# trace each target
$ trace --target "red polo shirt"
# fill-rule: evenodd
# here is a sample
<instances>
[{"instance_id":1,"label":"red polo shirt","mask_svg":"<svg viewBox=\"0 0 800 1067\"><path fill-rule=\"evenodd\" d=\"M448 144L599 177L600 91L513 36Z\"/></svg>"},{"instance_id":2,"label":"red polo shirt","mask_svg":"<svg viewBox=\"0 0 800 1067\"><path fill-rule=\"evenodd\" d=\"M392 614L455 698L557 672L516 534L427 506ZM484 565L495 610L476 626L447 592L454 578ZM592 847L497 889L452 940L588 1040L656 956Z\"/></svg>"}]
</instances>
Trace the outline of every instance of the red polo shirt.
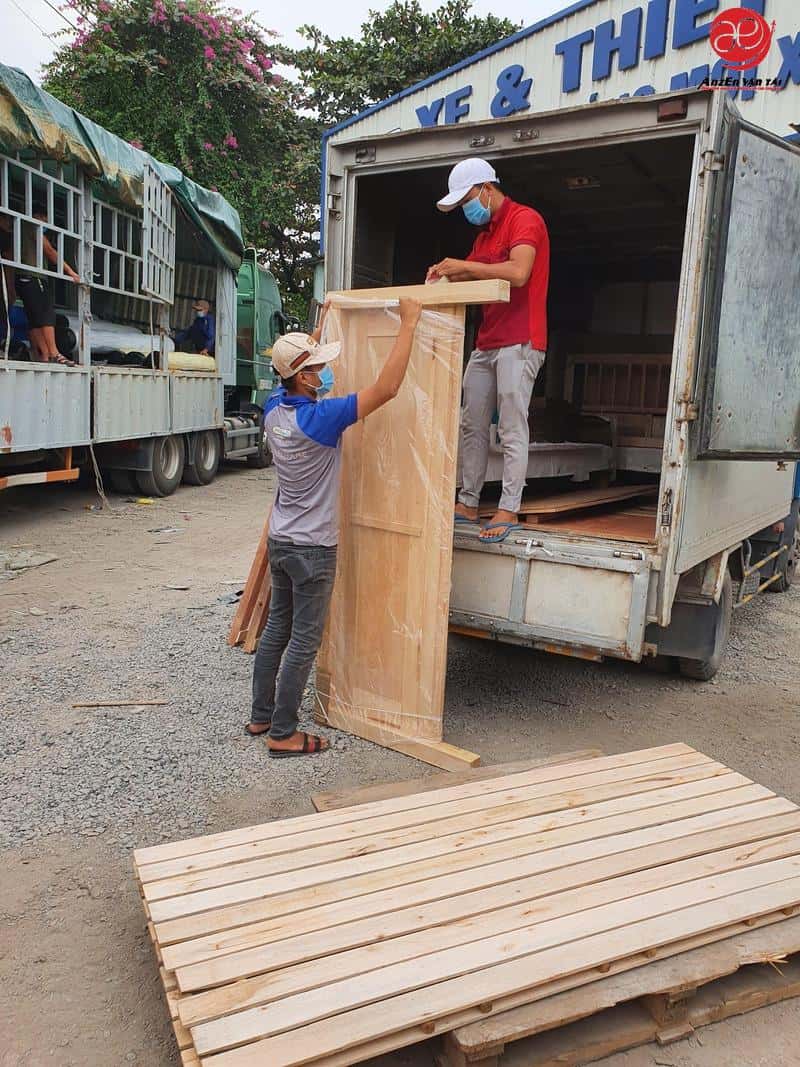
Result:
<instances>
[{"instance_id":1,"label":"red polo shirt","mask_svg":"<svg viewBox=\"0 0 800 1067\"><path fill-rule=\"evenodd\" d=\"M534 350L547 351L547 314L546 307L549 277L549 237L546 225L540 214L533 209L517 203L507 196L486 227L478 235L467 259L484 263L498 263L509 261L511 249L518 245L530 245L537 251L530 277L525 286L511 288L510 303L491 303L483 306L481 323L476 340L477 347L484 351L517 344L530 342Z\"/></svg>"}]
</instances>

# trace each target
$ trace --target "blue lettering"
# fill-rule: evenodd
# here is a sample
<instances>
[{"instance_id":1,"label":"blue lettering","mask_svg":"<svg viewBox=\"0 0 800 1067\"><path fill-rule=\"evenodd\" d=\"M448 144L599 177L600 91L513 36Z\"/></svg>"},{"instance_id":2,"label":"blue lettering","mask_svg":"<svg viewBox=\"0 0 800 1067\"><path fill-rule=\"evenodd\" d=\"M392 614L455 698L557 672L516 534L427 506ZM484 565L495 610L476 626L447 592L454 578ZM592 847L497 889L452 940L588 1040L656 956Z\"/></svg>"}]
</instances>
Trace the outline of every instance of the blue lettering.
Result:
<instances>
[{"instance_id":1,"label":"blue lettering","mask_svg":"<svg viewBox=\"0 0 800 1067\"><path fill-rule=\"evenodd\" d=\"M777 40L783 58L783 62L777 77L779 84L779 89L785 88L791 79L795 85L800 85L800 33L793 38L788 35Z\"/></svg>"},{"instance_id":2,"label":"blue lettering","mask_svg":"<svg viewBox=\"0 0 800 1067\"><path fill-rule=\"evenodd\" d=\"M445 97L444 103L445 107L444 116L444 120L445 124L450 124L457 123L461 117L468 115L470 110L469 104L464 102L472 95L473 87L470 84L449 94Z\"/></svg>"},{"instance_id":3,"label":"blue lettering","mask_svg":"<svg viewBox=\"0 0 800 1067\"><path fill-rule=\"evenodd\" d=\"M514 64L501 71L496 80L498 92L492 101L490 110L493 118L503 118L530 107L530 102L528 98L533 82L532 78L523 79L524 69L520 64Z\"/></svg>"},{"instance_id":4,"label":"blue lettering","mask_svg":"<svg viewBox=\"0 0 800 1067\"><path fill-rule=\"evenodd\" d=\"M697 21L702 15L716 11L719 5L719 0L676 0L673 34L673 47L677 49L685 47L708 36L709 32L709 23L698 26Z\"/></svg>"},{"instance_id":5,"label":"blue lettering","mask_svg":"<svg viewBox=\"0 0 800 1067\"><path fill-rule=\"evenodd\" d=\"M656 94L656 90L654 86L648 84L640 87L632 94L636 97L640 97L652 95Z\"/></svg>"},{"instance_id":6,"label":"blue lettering","mask_svg":"<svg viewBox=\"0 0 800 1067\"><path fill-rule=\"evenodd\" d=\"M435 99L430 105L423 105L415 109L421 127L431 127L436 125L444 104L444 98Z\"/></svg>"},{"instance_id":7,"label":"blue lettering","mask_svg":"<svg viewBox=\"0 0 800 1067\"><path fill-rule=\"evenodd\" d=\"M587 30L560 43L555 46L555 54L563 57L562 84L562 92L567 93L574 92L580 88L582 77L582 60L584 47L594 39L594 30Z\"/></svg>"},{"instance_id":8,"label":"blue lettering","mask_svg":"<svg viewBox=\"0 0 800 1067\"><path fill-rule=\"evenodd\" d=\"M643 59L650 60L661 57L666 53L669 10L670 0L650 0L648 10L644 44Z\"/></svg>"},{"instance_id":9,"label":"blue lettering","mask_svg":"<svg viewBox=\"0 0 800 1067\"><path fill-rule=\"evenodd\" d=\"M614 35L615 25L614 20L609 20L596 28L593 60L592 77L593 81L603 80L611 76L612 59L613 53L618 53L618 62L619 70L628 70L638 65L642 23L642 8L637 8L626 13L620 21L620 31L618 36Z\"/></svg>"}]
</instances>

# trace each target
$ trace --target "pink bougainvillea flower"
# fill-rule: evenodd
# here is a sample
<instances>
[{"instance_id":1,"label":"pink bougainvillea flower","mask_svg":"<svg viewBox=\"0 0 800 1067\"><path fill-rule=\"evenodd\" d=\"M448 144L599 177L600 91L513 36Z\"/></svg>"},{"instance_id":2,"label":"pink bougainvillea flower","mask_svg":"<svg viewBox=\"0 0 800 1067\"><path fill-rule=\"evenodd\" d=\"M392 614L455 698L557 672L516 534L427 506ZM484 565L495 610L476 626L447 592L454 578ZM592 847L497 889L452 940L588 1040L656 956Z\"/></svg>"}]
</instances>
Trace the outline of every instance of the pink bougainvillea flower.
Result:
<instances>
[{"instance_id":1,"label":"pink bougainvillea flower","mask_svg":"<svg viewBox=\"0 0 800 1067\"><path fill-rule=\"evenodd\" d=\"M203 147L205 151L213 150L214 146L211 142L207 141L203 143Z\"/></svg>"},{"instance_id":2,"label":"pink bougainvillea flower","mask_svg":"<svg viewBox=\"0 0 800 1067\"><path fill-rule=\"evenodd\" d=\"M112 28L110 24L108 23L103 23L101 27L102 31L105 33L110 33L112 32Z\"/></svg>"},{"instance_id":3,"label":"pink bougainvillea flower","mask_svg":"<svg viewBox=\"0 0 800 1067\"><path fill-rule=\"evenodd\" d=\"M103 13L108 13L111 9L111 5L104 0L100 0L97 6L98 10ZM74 6L73 4L69 6Z\"/></svg>"},{"instance_id":4,"label":"pink bougainvillea flower","mask_svg":"<svg viewBox=\"0 0 800 1067\"><path fill-rule=\"evenodd\" d=\"M205 46L204 51L204 57L208 60L212 60L216 58L216 53L213 47L209 46Z\"/></svg>"},{"instance_id":5,"label":"pink bougainvillea flower","mask_svg":"<svg viewBox=\"0 0 800 1067\"><path fill-rule=\"evenodd\" d=\"M272 83L277 86L281 84L283 80L282 76L278 74L272 74Z\"/></svg>"},{"instance_id":6,"label":"pink bougainvillea flower","mask_svg":"<svg viewBox=\"0 0 800 1067\"><path fill-rule=\"evenodd\" d=\"M137 139L133 139L129 142L132 147L137 149L141 149L144 147L142 142Z\"/></svg>"},{"instance_id":7,"label":"pink bougainvillea flower","mask_svg":"<svg viewBox=\"0 0 800 1067\"><path fill-rule=\"evenodd\" d=\"M232 134L228 134L224 140L224 145L233 149L238 148L238 142L236 137Z\"/></svg>"},{"instance_id":8,"label":"pink bougainvillea flower","mask_svg":"<svg viewBox=\"0 0 800 1067\"><path fill-rule=\"evenodd\" d=\"M256 60L265 71L270 69L273 65L272 60L262 54L256 55Z\"/></svg>"}]
</instances>

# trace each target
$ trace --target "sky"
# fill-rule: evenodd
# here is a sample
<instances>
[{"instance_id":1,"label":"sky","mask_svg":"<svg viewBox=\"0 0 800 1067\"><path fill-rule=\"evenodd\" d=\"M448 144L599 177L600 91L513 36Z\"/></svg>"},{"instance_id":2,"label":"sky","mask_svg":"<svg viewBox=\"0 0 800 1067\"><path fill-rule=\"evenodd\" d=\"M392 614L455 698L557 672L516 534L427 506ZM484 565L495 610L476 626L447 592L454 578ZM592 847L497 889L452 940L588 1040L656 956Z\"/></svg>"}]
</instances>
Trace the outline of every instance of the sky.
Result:
<instances>
[{"instance_id":1,"label":"sky","mask_svg":"<svg viewBox=\"0 0 800 1067\"><path fill-rule=\"evenodd\" d=\"M59 0L0 0L3 8L0 38L0 63L20 67L36 81L40 80L41 65L49 59L62 39L49 37L56 31L68 28L64 18L58 11ZM356 35L369 10L388 7L388 0L340 0L335 5L328 0L294 0L290 3L260 0L231 4L254 12L265 27L276 31L287 45L294 46L302 43L295 31L298 26L313 23L332 36ZM547 15L567 7L570 0L505 0L500 6L489 0L474 0L473 9L480 15L492 14L528 25ZM424 10L434 10L438 5L437 0L422 0ZM67 8L64 15L72 17Z\"/></svg>"}]
</instances>

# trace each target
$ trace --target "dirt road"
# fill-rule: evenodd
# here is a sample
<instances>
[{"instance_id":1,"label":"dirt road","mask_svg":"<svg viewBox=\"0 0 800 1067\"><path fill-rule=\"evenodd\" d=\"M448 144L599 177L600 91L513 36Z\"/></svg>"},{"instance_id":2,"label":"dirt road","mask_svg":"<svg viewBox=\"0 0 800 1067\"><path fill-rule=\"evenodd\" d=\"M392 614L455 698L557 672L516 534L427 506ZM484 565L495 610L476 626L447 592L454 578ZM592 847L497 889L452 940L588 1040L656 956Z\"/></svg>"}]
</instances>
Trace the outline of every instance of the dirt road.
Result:
<instances>
[{"instance_id":1,"label":"dirt road","mask_svg":"<svg viewBox=\"0 0 800 1067\"><path fill-rule=\"evenodd\" d=\"M224 644L233 593L245 577L272 490L271 471L227 470L207 489L181 488L174 497L148 505L112 497L110 510L94 511L95 493L70 487L12 491L0 496L0 547L52 553L59 559L0 583L0 908L0 1064L4 1067L108 1067L121 1064L161 1067L178 1063L129 861L133 846L310 810L309 795L316 790L423 774L422 764L338 734L331 755L306 763L268 764L262 745L244 737L251 659ZM616 752L681 740L696 746L782 794L800 801L798 686L800 679L800 591L765 597L737 614L729 659L715 682L699 685L611 661L601 666L458 638L449 648L446 711L448 740L477 751L487 764L592 745ZM664 1049L640 1049L609 1059L606 1067L796 1066L800 1016L792 1002L703 1030L699 1037ZM167 706L73 710L72 704L104 699L167 700ZM391 1057L393 1063L429 1064L430 1049L421 1048Z\"/></svg>"}]
</instances>

